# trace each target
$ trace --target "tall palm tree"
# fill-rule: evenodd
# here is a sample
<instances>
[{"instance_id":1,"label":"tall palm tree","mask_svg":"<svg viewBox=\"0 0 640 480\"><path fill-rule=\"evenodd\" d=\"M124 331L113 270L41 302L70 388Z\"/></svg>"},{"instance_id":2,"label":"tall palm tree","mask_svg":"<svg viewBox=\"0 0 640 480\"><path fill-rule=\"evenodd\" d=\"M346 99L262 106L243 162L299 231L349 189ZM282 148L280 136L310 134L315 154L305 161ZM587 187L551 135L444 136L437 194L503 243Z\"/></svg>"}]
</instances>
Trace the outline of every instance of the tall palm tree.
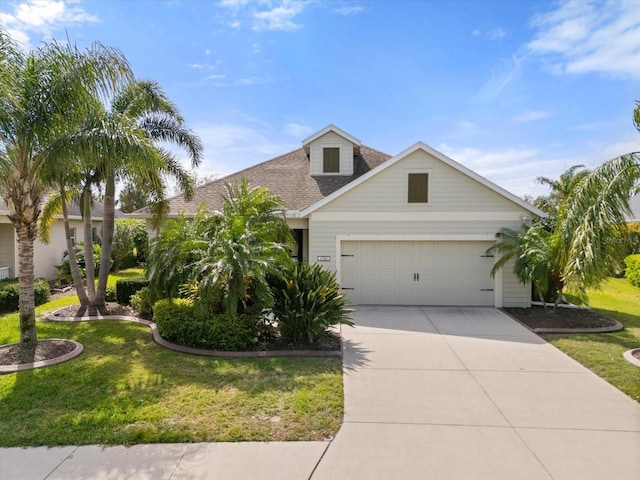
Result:
<instances>
[{"instance_id":1,"label":"tall palm tree","mask_svg":"<svg viewBox=\"0 0 640 480\"><path fill-rule=\"evenodd\" d=\"M624 214L629 212L629 199L640 178L640 160L636 154L628 154L608 161L592 171L580 171L577 175L575 166L568 170L559 181L550 181L554 201L551 213L555 218L550 225L538 224L523 232L506 229L501 230L501 240L491 247L488 251L502 254L502 258L494 265L493 274L511 259L515 260L514 270L521 282L533 282L541 296L549 289L554 292L556 306L561 300L565 288L569 288L582 295L588 287L596 287L622 264L621 251L614 240L626 226Z\"/></svg>"},{"instance_id":2,"label":"tall palm tree","mask_svg":"<svg viewBox=\"0 0 640 480\"><path fill-rule=\"evenodd\" d=\"M108 110L96 101L94 110L77 133L67 138L58 145L62 152L71 152L83 159L83 175L79 184L76 177L75 188L82 187L81 201L83 213L86 270L89 304L98 307L104 306L113 243L116 182L118 178L131 180L149 193L154 201L152 208L156 218L165 212L166 176L173 176L186 199L193 196L193 180L172 153L160 147L159 143L173 143L185 149L190 157L192 167L199 165L202 154L202 143L186 126L176 107L168 98L157 83L148 81L135 81L126 85L114 95ZM92 255L91 219L91 187L98 185L104 186L104 204L102 230L102 249L97 286L93 292L94 270ZM69 181L70 171L64 162L60 162L56 169L52 169L50 177L59 187ZM83 289L82 283L75 288Z\"/></svg>"},{"instance_id":3,"label":"tall palm tree","mask_svg":"<svg viewBox=\"0 0 640 480\"><path fill-rule=\"evenodd\" d=\"M59 139L73 132L94 104L95 98L103 98L132 77L127 61L119 51L97 43L82 51L71 45L54 42L40 46L37 50L26 53L4 31L0 30L0 193L9 207L9 218L15 228L18 241L20 298L19 304L20 330L20 342L24 345L35 345L37 341L35 321L33 248L37 233L37 223L43 201L48 189L41 176L42 169L52 161L52 149Z\"/></svg>"}]
</instances>

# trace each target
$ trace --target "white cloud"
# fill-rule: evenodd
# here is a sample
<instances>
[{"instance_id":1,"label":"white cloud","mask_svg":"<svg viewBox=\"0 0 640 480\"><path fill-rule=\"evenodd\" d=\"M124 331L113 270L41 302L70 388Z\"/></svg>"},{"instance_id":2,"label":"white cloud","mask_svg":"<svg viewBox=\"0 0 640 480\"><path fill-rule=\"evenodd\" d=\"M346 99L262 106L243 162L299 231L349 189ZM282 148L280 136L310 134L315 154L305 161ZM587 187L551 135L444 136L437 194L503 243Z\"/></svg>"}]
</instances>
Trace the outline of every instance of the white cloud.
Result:
<instances>
[{"instance_id":1,"label":"white cloud","mask_svg":"<svg viewBox=\"0 0 640 480\"><path fill-rule=\"evenodd\" d=\"M502 38L506 36L507 32L501 28L500 27L496 27L487 32L486 36L491 40L494 40Z\"/></svg>"},{"instance_id":2,"label":"white cloud","mask_svg":"<svg viewBox=\"0 0 640 480\"><path fill-rule=\"evenodd\" d=\"M529 51L539 56L557 74L572 74L599 73L619 78L640 79L640 9L636 1L611 1L605 2L583 1L565 1L552 11L535 16L531 22L536 31L534 38L527 46Z\"/></svg>"},{"instance_id":3,"label":"white cloud","mask_svg":"<svg viewBox=\"0 0 640 480\"><path fill-rule=\"evenodd\" d=\"M97 16L89 13L78 5L72 5L77 2L66 0L29 0L18 3L12 4L13 8L13 13L0 13L0 22L9 33L26 48L31 48L29 34L37 34L41 36L51 37L54 31L70 25L88 23L95 23L100 21Z\"/></svg>"},{"instance_id":4,"label":"white cloud","mask_svg":"<svg viewBox=\"0 0 640 480\"><path fill-rule=\"evenodd\" d=\"M289 136L293 137L299 140L306 138L313 130L311 126L294 123L287 123L284 128L284 133Z\"/></svg>"},{"instance_id":5,"label":"white cloud","mask_svg":"<svg viewBox=\"0 0 640 480\"><path fill-rule=\"evenodd\" d=\"M294 31L300 29L301 25L295 22L295 17L303 12L305 5L302 1L294 1L286 0L278 5L268 10L254 11L253 16L254 23L252 29L255 31Z\"/></svg>"},{"instance_id":6,"label":"white cloud","mask_svg":"<svg viewBox=\"0 0 640 480\"><path fill-rule=\"evenodd\" d=\"M460 121L459 123L458 121L458 126L464 129L471 129L476 127L476 124L472 123L474 122L466 121Z\"/></svg>"},{"instance_id":7,"label":"white cloud","mask_svg":"<svg viewBox=\"0 0 640 480\"><path fill-rule=\"evenodd\" d=\"M283 140L271 126L261 121L238 112L228 114L231 122L217 122L206 124L196 125L193 130L202 140L204 147L204 160L200 169L200 172L215 173L221 176L235 172L295 149L299 147L299 142L293 143L287 140Z\"/></svg>"},{"instance_id":8,"label":"white cloud","mask_svg":"<svg viewBox=\"0 0 640 480\"><path fill-rule=\"evenodd\" d=\"M482 32L480 31L482 30L476 29L472 31L471 35L474 36L481 36Z\"/></svg>"},{"instance_id":9,"label":"white cloud","mask_svg":"<svg viewBox=\"0 0 640 480\"><path fill-rule=\"evenodd\" d=\"M518 123L526 123L543 119L551 116L551 113L546 111L526 111L514 117L514 121Z\"/></svg>"},{"instance_id":10,"label":"white cloud","mask_svg":"<svg viewBox=\"0 0 640 480\"><path fill-rule=\"evenodd\" d=\"M510 62L503 62L499 69L492 71L491 77L481 88L475 98L481 101L491 101L496 97L515 80L520 76L522 70L521 61L519 58L514 55Z\"/></svg>"},{"instance_id":11,"label":"white cloud","mask_svg":"<svg viewBox=\"0 0 640 480\"><path fill-rule=\"evenodd\" d=\"M357 14L361 13L365 11L365 8L362 6L344 6L335 9L334 12L341 15L350 15Z\"/></svg>"}]
</instances>

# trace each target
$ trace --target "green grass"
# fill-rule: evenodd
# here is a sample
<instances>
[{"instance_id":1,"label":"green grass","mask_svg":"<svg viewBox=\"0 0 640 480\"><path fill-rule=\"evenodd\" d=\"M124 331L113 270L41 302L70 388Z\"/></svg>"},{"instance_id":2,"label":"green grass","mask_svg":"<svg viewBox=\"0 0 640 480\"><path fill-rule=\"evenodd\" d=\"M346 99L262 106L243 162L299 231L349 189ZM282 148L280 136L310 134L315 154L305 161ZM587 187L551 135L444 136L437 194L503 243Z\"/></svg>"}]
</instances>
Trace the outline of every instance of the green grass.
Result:
<instances>
[{"instance_id":1,"label":"green grass","mask_svg":"<svg viewBox=\"0 0 640 480\"><path fill-rule=\"evenodd\" d=\"M341 362L339 358L313 359L301 358L219 359L181 354L163 349L154 343L147 327L130 323L105 321L84 323L37 323L39 338L64 338L77 340L86 347L82 356L60 365L0 376L0 446L71 445L94 444L125 444L167 442L310 440L317 440L336 433L342 421L343 405ZM18 314L0 315L0 345L18 341ZM64 297L38 307L38 315L77 302L76 297Z\"/></svg>"},{"instance_id":2,"label":"green grass","mask_svg":"<svg viewBox=\"0 0 640 480\"><path fill-rule=\"evenodd\" d=\"M588 291L589 303L593 310L600 312L618 320L626 327L623 331L603 334L543 335L545 339L587 367L635 400L640 402L640 368L630 364L622 356L624 351L634 348L640 348L640 289L631 285L624 279L610 278L603 285L600 291Z\"/></svg>"},{"instance_id":3,"label":"green grass","mask_svg":"<svg viewBox=\"0 0 640 480\"><path fill-rule=\"evenodd\" d=\"M144 268L131 268L129 269L123 270L114 273L110 273L107 281L107 285L115 288L117 280L133 278L137 277L144 276Z\"/></svg>"}]
</instances>

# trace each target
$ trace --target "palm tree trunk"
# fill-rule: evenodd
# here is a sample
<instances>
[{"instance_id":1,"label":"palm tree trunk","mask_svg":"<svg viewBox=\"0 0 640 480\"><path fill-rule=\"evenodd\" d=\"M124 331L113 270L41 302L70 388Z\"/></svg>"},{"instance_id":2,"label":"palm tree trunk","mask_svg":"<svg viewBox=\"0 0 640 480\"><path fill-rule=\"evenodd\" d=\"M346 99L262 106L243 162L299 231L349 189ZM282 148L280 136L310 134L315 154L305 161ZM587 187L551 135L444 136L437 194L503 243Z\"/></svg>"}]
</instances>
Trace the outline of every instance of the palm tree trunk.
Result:
<instances>
[{"instance_id":1,"label":"palm tree trunk","mask_svg":"<svg viewBox=\"0 0 640 480\"><path fill-rule=\"evenodd\" d=\"M93 258L92 225L91 200L90 188L88 185L83 191L81 199L82 207L83 230L85 265L85 273L88 296L91 302L92 302L95 296L95 270Z\"/></svg>"},{"instance_id":2,"label":"palm tree trunk","mask_svg":"<svg viewBox=\"0 0 640 480\"><path fill-rule=\"evenodd\" d=\"M106 292L106 288L110 267L110 260L113 248L114 218L115 220L115 175L108 172L105 184L105 192L103 212L102 237L103 241L102 246L100 267L96 292L92 305L100 307L105 305Z\"/></svg>"},{"instance_id":3,"label":"palm tree trunk","mask_svg":"<svg viewBox=\"0 0 640 480\"><path fill-rule=\"evenodd\" d=\"M82 306L87 306L89 303L89 299L85 290L81 273L77 261L74 248L71 239L66 199L64 191L61 191L61 196L63 219L66 243L67 247L70 270L73 281L79 301Z\"/></svg>"},{"instance_id":4,"label":"palm tree trunk","mask_svg":"<svg viewBox=\"0 0 640 480\"><path fill-rule=\"evenodd\" d=\"M34 242L36 235L34 230L27 225L15 225L18 241L19 265L19 314L20 344L34 347L37 343L37 338L35 322L35 304L34 281Z\"/></svg>"}]
</instances>

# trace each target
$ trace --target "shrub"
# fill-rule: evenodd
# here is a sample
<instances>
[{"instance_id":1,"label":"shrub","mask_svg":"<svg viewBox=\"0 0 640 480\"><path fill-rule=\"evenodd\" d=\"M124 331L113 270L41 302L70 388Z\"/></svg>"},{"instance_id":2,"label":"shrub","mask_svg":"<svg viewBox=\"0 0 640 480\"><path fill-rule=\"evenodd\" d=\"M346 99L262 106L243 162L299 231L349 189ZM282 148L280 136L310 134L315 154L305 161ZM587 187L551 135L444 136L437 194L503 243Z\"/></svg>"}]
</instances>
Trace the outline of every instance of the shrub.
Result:
<instances>
[{"instance_id":1,"label":"shrub","mask_svg":"<svg viewBox=\"0 0 640 480\"><path fill-rule=\"evenodd\" d=\"M116 294L116 288L110 285L109 284L106 288L105 295L105 301L108 302L116 302L117 299Z\"/></svg>"},{"instance_id":2,"label":"shrub","mask_svg":"<svg viewBox=\"0 0 640 480\"><path fill-rule=\"evenodd\" d=\"M116 281L116 301L123 305L129 305L131 297L141 289L148 286L149 282L145 277L136 277L134 278L123 279Z\"/></svg>"},{"instance_id":3,"label":"shrub","mask_svg":"<svg viewBox=\"0 0 640 480\"><path fill-rule=\"evenodd\" d=\"M347 309L347 300L339 293L339 286L335 279L335 274L317 265L299 264L293 260L286 264L281 277L271 278L271 286L274 299L273 313L278 323L279 330L283 338L290 341L307 341L311 343L315 343L328 333L328 328L333 325L342 324L354 326L349 316L351 310Z\"/></svg>"},{"instance_id":4,"label":"shrub","mask_svg":"<svg viewBox=\"0 0 640 480\"><path fill-rule=\"evenodd\" d=\"M637 287L640 287L640 254L633 254L635 255L630 255L625 258L626 272L625 276L631 284Z\"/></svg>"},{"instance_id":5,"label":"shrub","mask_svg":"<svg viewBox=\"0 0 640 480\"><path fill-rule=\"evenodd\" d=\"M143 287L130 297L130 302L131 306L137 311L138 315L142 318L151 319L153 316L153 311L154 299L149 287Z\"/></svg>"},{"instance_id":6,"label":"shrub","mask_svg":"<svg viewBox=\"0 0 640 480\"><path fill-rule=\"evenodd\" d=\"M64 285L71 284L72 280L70 267L67 250L64 250L62 258L62 264L54 266L58 271L56 279L57 282ZM85 265L84 244L81 241L74 246L75 255L83 278L87 277L84 269ZM95 275L97 275L100 269L101 247L99 244L93 244L93 258ZM113 264L112 260L110 268Z\"/></svg>"},{"instance_id":7,"label":"shrub","mask_svg":"<svg viewBox=\"0 0 640 480\"><path fill-rule=\"evenodd\" d=\"M115 222L115 227L113 239L113 247L112 258L114 262L114 269L120 270L136 266L145 261L148 247L148 234L146 228L146 222L143 220L127 219L117 219Z\"/></svg>"},{"instance_id":8,"label":"shrub","mask_svg":"<svg viewBox=\"0 0 640 480\"><path fill-rule=\"evenodd\" d=\"M8 312L17 311L19 308L19 285L17 277L12 279L8 279L0 280L0 312ZM44 279L36 279L34 283L35 305L40 305L48 301L50 297L50 292L49 285Z\"/></svg>"},{"instance_id":9,"label":"shrub","mask_svg":"<svg viewBox=\"0 0 640 480\"><path fill-rule=\"evenodd\" d=\"M240 315L233 317L225 314L209 315L194 306L192 300L182 299L176 299L172 301L164 299L154 303L154 318L161 336L169 341L191 347L224 350L244 350L251 344L257 342L257 328L255 318L247 315Z\"/></svg>"}]
</instances>

